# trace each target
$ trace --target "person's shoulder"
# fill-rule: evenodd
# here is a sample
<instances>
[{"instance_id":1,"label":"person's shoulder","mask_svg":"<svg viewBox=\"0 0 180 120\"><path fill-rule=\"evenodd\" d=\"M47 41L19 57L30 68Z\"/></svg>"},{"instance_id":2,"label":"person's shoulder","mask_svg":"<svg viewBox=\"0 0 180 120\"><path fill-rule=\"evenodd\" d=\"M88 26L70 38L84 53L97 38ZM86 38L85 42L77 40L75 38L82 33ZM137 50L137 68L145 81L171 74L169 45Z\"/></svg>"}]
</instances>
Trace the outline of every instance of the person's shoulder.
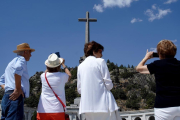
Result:
<instances>
[{"instance_id":1,"label":"person's shoulder","mask_svg":"<svg viewBox=\"0 0 180 120\"><path fill-rule=\"evenodd\" d=\"M45 73L43 73L39 76L42 77L46 76L45 75Z\"/></svg>"},{"instance_id":2,"label":"person's shoulder","mask_svg":"<svg viewBox=\"0 0 180 120\"><path fill-rule=\"evenodd\" d=\"M40 76L44 76L45 75L44 71Z\"/></svg>"},{"instance_id":3,"label":"person's shoulder","mask_svg":"<svg viewBox=\"0 0 180 120\"><path fill-rule=\"evenodd\" d=\"M16 63L14 62L17 61L18 57L14 57L8 64L9 65Z\"/></svg>"},{"instance_id":4,"label":"person's shoulder","mask_svg":"<svg viewBox=\"0 0 180 120\"><path fill-rule=\"evenodd\" d=\"M24 57L20 56L18 56L13 59L15 60L17 64L26 65L26 61L27 62Z\"/></svg>"},{"instance_id":5,"label":"person's shoulder","mask_svg":"<svg viewBox=\"0 0 180 120\"><path fill-rule=\"evenodd\" d=\"M152 64L156 66L160 66L158 67L162 66L165 66L167 63L168 62L164 59L160 60L156 60L149 64Z\"/></svg>"},{"instance_id":6,"label":"person's shoulder","mask_svg":"<svg viewBox=\"0 0 180 120\"><path fill-rule=\"evenodd\" d=\"M86 60L85 62L86 58L82 63L79 64L77 68L79 69L80 68L85 65L86 65Z\"/></svg>"},{"instance_id":7,"label":"person's shoulder","mask_svg":"<svg viewBox=\"0 0 180 120\"><path fill-rule=\"evenodd\" d=\"M66 80L66 77L68 81L68 74L64 72L59 72L57 73L59 78L65 78Z\"/></svg>"},{"instance_id":8,"label":"person's shoulder","mask_svg":"<svg viewBox=\"0 0 180 120\"><path fill-rule=\"evenodd\" d=\"M23 56L19 56L17 57L19 61L26 62L25 58Z\"/></svg>"},{"instance_id":9,"label":"person's shoulder","mask_svg":"<svg viewBox=\"0 0 180 120\"><path fill-rule=\"evenodd\" d=\"M64 72L57 72L56 74L60 76L68 75Z\"/></svg>"},{"instance_id":10,"label":"person's shoulder","mask_svg":"<svg viewBox=\"0 0 180 120\"><path fill-rule=\"evenodd\" d=\"M152 62L148 64L157 64L162 63L162 60L155 60Z\"/></svg>"},{"instance_id":11,"label":"person's shoulder","mask_svg":"<svg viewBox=\"0 0 180 120\"><path fill-rule=\"evenodd\" d=\"M82 66L83 62L76 67L80 68Z\"/></svg>"},{"instance_id":12,"label":"person's shoulder","mask_svg":"<svg viewBox=\"0 0 180 120\"><path fill-rule=\"evenodd\" d=\"M100 63L105 62L107 62L102 58L97 58L96 61Z\"/></svg>"},{"instance_id":13,"label":"person's shoulder","mask_svg":"<svg viewBox=\"0 0 180 120\"><path fill-rule=\"evenodd\" d=\"M180 64L180 60L177 60L178 64Z\"/></svg>"},{"instance_id":14,"label":"person's shoulder","mask_svg":"<svg viewBox=\"0 0 180 120\"><path fill-rule=\"evenodd\" d=\"M157 64L162 63L162 60L156 60L153 62L151 63Z\"/></svg>"}]
</instances>

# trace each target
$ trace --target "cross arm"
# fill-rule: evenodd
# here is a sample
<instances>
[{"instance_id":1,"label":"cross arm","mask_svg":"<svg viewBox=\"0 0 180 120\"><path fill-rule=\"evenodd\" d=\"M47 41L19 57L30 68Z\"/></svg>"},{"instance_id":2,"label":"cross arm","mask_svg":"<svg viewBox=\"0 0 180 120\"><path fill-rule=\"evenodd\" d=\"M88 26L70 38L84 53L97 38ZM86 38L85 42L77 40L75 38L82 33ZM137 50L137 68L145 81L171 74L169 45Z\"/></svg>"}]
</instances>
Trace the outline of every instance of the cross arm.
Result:
<instances>
[{"instance_id":1,"label":"cross arm","mask_svg":"<svg viewBox=\"0 0 180 120\"><path fill-rule=\"evenodd\" d=\"M97 19L91 18L89 19L88 20L90 22L97 22ZM87 20L86 18L79 18L78 21L82 21L86 22Z\"/></svg>"},{"instance_id":2,"label":"cross arm","mask_svg":"<svg viewBox=\"0 0 180 120\"><path fill-rule=\"evenodd\" d=\"M86 22L88 20L85 18L79 18L78 21L82 21Z\"/></svg>"},{"instance_id":3,"label":"cross arm","mask_svg":"<svg viewBox=\"0 0 180 120\"><path fill-rule=\"evenodd\" d=\"M91 18L92 19L88 19L88 21L93 22L97 22L97 19Z\"/></svg>"}]
</instances>

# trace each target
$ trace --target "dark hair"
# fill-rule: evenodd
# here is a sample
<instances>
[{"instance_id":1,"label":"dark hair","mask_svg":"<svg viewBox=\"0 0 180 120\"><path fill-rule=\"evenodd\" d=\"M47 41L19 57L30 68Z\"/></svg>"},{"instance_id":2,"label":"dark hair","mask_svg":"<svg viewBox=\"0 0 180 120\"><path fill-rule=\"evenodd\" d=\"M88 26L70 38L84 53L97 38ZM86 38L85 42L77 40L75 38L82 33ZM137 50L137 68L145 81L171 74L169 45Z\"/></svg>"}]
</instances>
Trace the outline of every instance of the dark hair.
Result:
<instances>
[{"instance_id":1,"label":"dark hair","mask_svg":"<svg viewBox=\"0 0 180 120\"><path fill-rule=\"evenodd\" d=\"M162 56L164 58L174 58L174 57L176 54L177 49L173 42L169 40L163 40L159 42L157 46L157 50L158 54Z\"/></svg>"},{"instance_id":2,"label":"dark hair","mask_svg":"<svg viewBox=\"0 0 180 120\"><path fill-rule=\"evenodd\" d=\"M104 48L101 44L100 44L94 41L88 43L86 43L84 47L84 52L86 57L91 56L93 56L93 52L98 52L98 51L100 48L103 52Z\"/></svg>"},{"instance_id":3,"label":"dark hair","mask_svg":"<svg viewBox=\"0 0 180 120\"><path fill-rule=\"evenodd\" d=\"M60 69L60 65L54 68L51 68L47 66L45 67L47 67L47 71L50 72L54 73L52 72L58 72Z\"/></svg>"}]
</instances>

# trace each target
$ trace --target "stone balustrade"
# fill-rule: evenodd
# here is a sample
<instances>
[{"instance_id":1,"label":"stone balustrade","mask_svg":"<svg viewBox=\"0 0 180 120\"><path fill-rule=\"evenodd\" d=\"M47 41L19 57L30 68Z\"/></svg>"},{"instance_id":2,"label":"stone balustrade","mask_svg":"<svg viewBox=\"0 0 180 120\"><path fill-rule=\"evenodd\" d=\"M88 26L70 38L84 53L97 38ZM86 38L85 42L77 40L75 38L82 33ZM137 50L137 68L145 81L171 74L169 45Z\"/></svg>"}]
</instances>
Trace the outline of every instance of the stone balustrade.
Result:
<instances>
[{"instance_id":1,"label":"stone balustrade","mask_svg":"<svg viewBox=\"0 0 180 120\"><path fill-rule=\"evenodd\" d=\"M155 120L154 117L154 110L152 109L147 109L145 110L130 111L126 111L120 112L120 116L122 117L122 120ZM81 115L77 114L79 113L79 104L80 98L76 98L74 101L74 104L70 104L72 105L66 107L67 111L66 114L68 114L70 118L70 120L85 120L85 118L83 114ZM31 119L33 115L36 110L36 108L34 108L24 107L24 120L31 120ZM0 118L1 116L1 105L0 107ZM1 104L1 100L0 102Z\"/></svg>"}]
</instances>

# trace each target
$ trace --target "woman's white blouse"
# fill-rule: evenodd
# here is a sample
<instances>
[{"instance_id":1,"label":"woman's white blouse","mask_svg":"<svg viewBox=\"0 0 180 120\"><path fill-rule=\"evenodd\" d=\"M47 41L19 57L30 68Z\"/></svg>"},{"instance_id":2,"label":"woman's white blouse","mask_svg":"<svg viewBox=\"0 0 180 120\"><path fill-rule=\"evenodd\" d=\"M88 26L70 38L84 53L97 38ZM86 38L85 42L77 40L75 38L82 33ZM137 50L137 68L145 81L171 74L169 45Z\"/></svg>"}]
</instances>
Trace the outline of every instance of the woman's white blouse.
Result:
<instances>
[{"instance_id":1,"label":"woman's white blouse","mask_svg":"<svg viewBox=\"0 0 180 120\"><path fill-rule=\"evenodd\" d=\"M41 73L42 90L41 96L40 97L38 106L37 111L39 113L57 113L64 112L62 104L60 102L55 96L51 89L48 85L45 78L45 73L43 73L42 75ZM46 76L48 80L49 83L54 91L66 106L65 91L64 89L65 85L65 84L68 80L69 76L65 73L59 72L51 73L47 72Z\"/></svg>"},{"instance_id":2,"label":"woman's white blouse","mask_svg":"<svg viewBox=\"0 0 180 120\"><path fill-rule=\"evenodd\" d=\"M119 109L114 98L111 92L109 91L113 88L113 84L111 78L110 80L110 76L108 68L106 63L104 59L100 58L96 58L93 56L89 56L78 66L77 81L77 89L79 93L80 95L81 93L81 99L79 109L79 114L83 113L92 112L112 112Z\"/></svg>"}]
</instances>

